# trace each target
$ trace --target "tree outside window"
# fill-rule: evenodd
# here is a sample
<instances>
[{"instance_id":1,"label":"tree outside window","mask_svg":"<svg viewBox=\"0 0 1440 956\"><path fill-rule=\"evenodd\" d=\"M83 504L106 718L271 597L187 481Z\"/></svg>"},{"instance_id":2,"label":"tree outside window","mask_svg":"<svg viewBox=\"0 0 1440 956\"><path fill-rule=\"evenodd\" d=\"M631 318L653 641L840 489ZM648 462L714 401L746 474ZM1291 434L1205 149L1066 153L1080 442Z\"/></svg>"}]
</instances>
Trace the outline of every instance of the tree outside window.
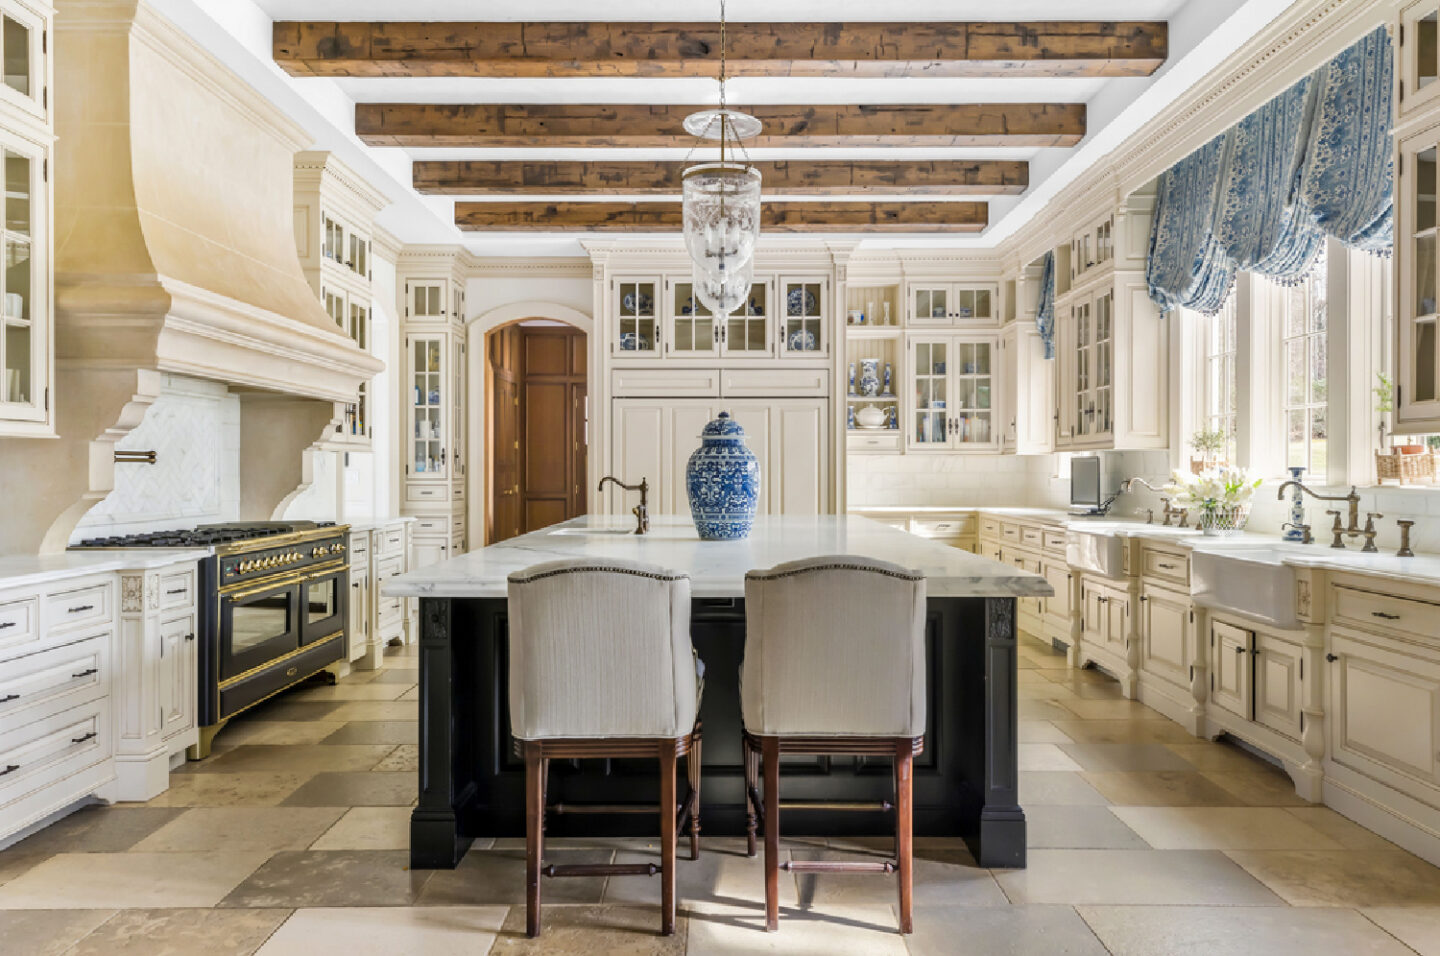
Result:
<instances>
[{"instance_id":1,"label":"tree outside window","mask_svg":"<svg viewBox=\"0 0 1440 956\"><path fill-rule=\"evenodd\" d=\"M1323 251L1310 274L1301 282L1284 289L1281 325L1283 332L1284 391L1283 402L1285 422L1287 467L1304 467L1308 474L1322 476L1327 473L1328 449L1326 339L1327 317L1326 291L1327 269Z\"/></svg>"}]
</instances>

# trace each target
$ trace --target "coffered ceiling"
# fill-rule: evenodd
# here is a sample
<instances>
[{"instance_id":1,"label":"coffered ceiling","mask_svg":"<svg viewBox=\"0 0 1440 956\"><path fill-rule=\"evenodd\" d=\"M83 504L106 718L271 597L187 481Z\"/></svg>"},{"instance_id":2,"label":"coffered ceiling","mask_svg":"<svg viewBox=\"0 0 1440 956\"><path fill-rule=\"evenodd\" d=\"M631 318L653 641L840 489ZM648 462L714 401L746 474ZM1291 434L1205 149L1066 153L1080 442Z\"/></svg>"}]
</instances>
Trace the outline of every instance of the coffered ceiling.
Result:
<instances>
[{"instance_id":1,"label":"coffered ceiling","mask_svg":"<svg viewBox=\"0 0 1440 956\"><path fill-rule=\"evenodd\" d=\"M678 233L680 171L687 161L715 156L682 130L683 115L718 102L719 0L635 0L606 4L565 0L154 0L163 10L315 132L318 143L358 166L396 201L381 221L406 242L464 242L481 255L574 254L579 237L596 232L644 236ZM1287 6L1292 0L1012 0L1000 4L971 0L728 0L728 101L761 118L765 130L746 145L765 176L766 232L854 235L878 245L993 245L1035 213L1046 201Z\"/></svg>"}]
</instances>

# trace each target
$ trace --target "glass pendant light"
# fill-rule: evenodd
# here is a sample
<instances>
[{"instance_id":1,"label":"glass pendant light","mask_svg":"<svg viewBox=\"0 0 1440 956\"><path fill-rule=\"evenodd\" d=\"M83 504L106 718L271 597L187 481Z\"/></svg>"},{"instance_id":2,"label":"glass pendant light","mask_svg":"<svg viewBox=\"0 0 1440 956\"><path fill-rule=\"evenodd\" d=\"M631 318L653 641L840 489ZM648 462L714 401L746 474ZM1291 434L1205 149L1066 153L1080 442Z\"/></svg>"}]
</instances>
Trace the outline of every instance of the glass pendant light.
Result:
<instances>
[{"instance_id":1,"label":"glass pendant light","mask_svg":"<svg viewBox=\"0 0 1440 956\"><path fill-rule=\"evenodd\" d=\"M721 0L721 29L720 108L693 113L684 120L685 130L700 139L719 142L720 161L688 167L682 175L683 234L691 261L696 295L716 316L727 316L746 301L753 274L753 256L760 229L761 207L761 174L752 164L726 159L727 148L744 150L741 141L759 133L762 124L754 117L727 108L725 98L726 61L725 0Z\"/></svg>"}]
</instances>

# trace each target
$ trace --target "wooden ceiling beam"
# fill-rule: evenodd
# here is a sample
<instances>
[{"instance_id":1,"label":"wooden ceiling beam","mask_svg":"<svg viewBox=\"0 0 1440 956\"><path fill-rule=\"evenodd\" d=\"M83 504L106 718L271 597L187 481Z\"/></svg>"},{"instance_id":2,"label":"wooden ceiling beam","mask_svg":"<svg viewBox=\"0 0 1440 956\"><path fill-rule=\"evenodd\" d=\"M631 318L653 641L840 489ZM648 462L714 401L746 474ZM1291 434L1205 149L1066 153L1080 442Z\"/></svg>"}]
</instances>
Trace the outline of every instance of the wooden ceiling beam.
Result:
<instances>
[{"instance_id":1,"label":"wooden ceiling beam","mask_svg":"<svg viewBox=\"0 0 1440 956\"><path fill-rule=\"evenodd\" d=\"M272 51L276 63L295 76L636 77L715 77L719 67L719 24L714 22L330 22L280 21L273 24ZM1048 21L1042 22L728 23L728 76L966 77L1130 77L1151 75L1168 56L1168 28L1165 22L1121 21Z\"/></svg>"},{"instance_id":2,"label":"wooden ceiling beam","mask_svg":"<svg viewBox=\"0 0 1440 956\"><path fill-rule=\"evenodd\" d=\"M811 202L779 202L762 204L762 231L773 233L978 233L988 225L988 204L981 202L950 201L925 203ZM681 204L660 202L456 202L455 221L462 230L485 232L678 232L682 225Z\"/></svg>"},{"instance_id":3,"label":"wooden ceiling beam","mask_svg":"<svg viewBox=\"0 0 1440 956\"><path fill-rule=\"evenodd\" d=\"M360 103L356 108L356 133L370 146L412 147L529 148L548 147L691 147L697 142L682 126L685 115L711 107L665 105L495 104ZM1076 145L1086 132L1085 104L1006 103L996 104L822 105L763 105L742 107L764 124L761 133L745 142L750 148L799 146L1064 147Z\"/></svg>"},{"instance_id":4,"label":"wooden ceiling beam","mask_svg":"<svg viewBox=\"0 0 1440 956\"><path fill-rule=\"evenodd\" d=\"M820 161L756 162L765 193L822 196L855 196L871 193L945 196L956 195L1020 195L1028 187L1028 163L1021 161ZM606 193L679 196L684 162L564 161L421 161L413 163L413 184L418 193L434 195L576 195Z\"/></svg>"}]
</instances>

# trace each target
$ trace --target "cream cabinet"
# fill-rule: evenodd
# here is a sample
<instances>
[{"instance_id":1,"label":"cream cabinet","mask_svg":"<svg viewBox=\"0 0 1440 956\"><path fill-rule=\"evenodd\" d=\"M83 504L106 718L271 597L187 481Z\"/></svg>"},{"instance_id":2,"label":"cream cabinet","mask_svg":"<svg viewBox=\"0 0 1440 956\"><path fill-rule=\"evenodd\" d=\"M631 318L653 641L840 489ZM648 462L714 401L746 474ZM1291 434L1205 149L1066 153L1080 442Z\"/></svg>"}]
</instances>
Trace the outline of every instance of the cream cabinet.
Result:
<instances>
[{"instance_id":1,"label":"cream cabinet","mask_svg":"<svg viewBox=\"0 0 1440 956\"><path fill-rule=\"evenodd\" d=\"M195 615L191 612L166 620L160 625L158 694L160 705L160 736L166 740L195 729L196 721L198 665L196 644L197 638Z\"/></svg>"},{"instance_id":2,"label":"cream cabinet","mask_svg":"<svg viewBox=\"0 0 1440 956\"><path fill-rule=\"evenodd\" d=\"M972 324L991 325L996 323L999 312L999 285L994 283L933 282L917 280L907 283L907 324L913 327L941 327Z\"/></svg>"},{"instance_id":3,"label":"cream cabinet","mask_svg":"<svg viewBox=\"0 0 1440 956\"><path fill-rule=\"evenodd\" d=\"M1189 691L1190 667L1194 655L1193 612L1188 594L1170 590L1145 581L1140 598L1141 670L1147 674Z\"/></svg>"},{"instance_id":4,"label":"cream cabinet","mask_svg":"<svg viewBox=\"0 0 1440 956\"><path fill-rule=\"evenodd\" d=\"M777 344L780 356L792 358L822 358L829 356L832 321L831 289L828 279L822 276L797 276L783 275L778 277L779 305L782 316Z\"/></svg>"},{"instance_id":5,"label":"cream cabinet","mask_svg":"<svg viewBox=\"0 0 1440 956\"><path fill-rule=\"evenodd\" d=\"M1400 175L1398 181L1398 205L1395 271L1398 283L1397 310L1395 431L1403 432L1426 432L1440 430L1440 340L1436 277L1440 251L1437 247L1437 149L1440 145L1440 110L1436 112L1433 125L1400 141Z\"/></svg>"},{"instance_id":6,"label":"cream cabinet","mask_svg":"<svg viewBox=\"0 0 1440 956\"><path fill-rule=\"evenodd\" d=\"M1223 709L1245 720L1253 719L1253 669L1252 662L1255 640L1255 632L1219 621L1212 621L1210 627L1210 689L1209 698L1213 705Z\"/></svg>"},{"instance_id":7,"label":"cream cabinet","mask_svg":"<svg viewBox=\"0 0 1440 956\"><path fill-rule=\"evenodd\" d=\"M1401 7L1396 35L1398 42L1397 71L1399 75L1397 114L1402 122L1433 115L1440 101L1440 45L1437 41L1437 21L1440 17L1440 4L1435 0L1415 0Z\"/></svg>"},{"instance_id":8,"label":"cream cabinet","mask_svg":"<svg viewBox=\"0 0 1440 956\"><path fill-rule=\"evenodd\" d=\"M1053 360L1044 359L1044 347L1038 331L1033 327L1013 323L1005 327L999 338L1000 364L998 383L1001 395L998 410L1001 425L1000 450L1006 454L1029 455L1050 453L1054 448L1054 389Z\"/></svg>"},{"instance_id":9,"label":"cream cabinet","mask_svg":"<svg viewBox=\"0 0 1440 956\"><path fill-rule=\"evenodd\" d=\"M1114 235L1115 219L1114 214L1107 214L1089 223L1075 233L1070 242L1069 271L1071 283L1075 284L1113 264L1115 253Z\"/></svg>"},{"instance_id":10,"label":"cream cabinet","mask_svg":"<svg viewBox=\"0 0 1440 956\"><path fill-rule=\"evenodd\" d=\"M1415 782L1433 788L1440 785L1440 652L1432 645L1426 647L1383 641L1354 630L1332 630L1328 660L1330 754L1333 761L1397 788L1413 792ZM1430 800L1440 795L1431 789Z\"/></svg>"},{"instance_id":11,"label":"cream cabinet","mask_svg":"<svg viewBox=\"0 0 1440 956\"><path fill-rule=\"evenodd\" d=\"M904 397L904 429L909 450L998 451L1001 434L996 425L996 390L998 339L993 336L915 334L908 336L906 370L909 386Z\"/></svg>"},{"instance_id":12,"label":"cream cabinet","mask_svg":"<svg viewBox=\"0 0 1440 956\"><path fill-rule=\"evenodd\" d=\"M1131 603L1129 586L1086 574L1081 579L1079 612L1081 619L1081 662L1092 661L1099 664L1119 679L1127 696L1134 696L1134 668L1130 665L1131 629Z\"/></svg>"},{"instance_id":13,"label":"cream cabinet","mask_svg":"<svg viewBox=\"0 0 1440 956\"><path fill-rule=\"evenodd\" d=\"M697 297L691 274L649 274L617 274L609 280L607 306L611 326L610 349L615 359L827 358L831 350L832 307L829 278L821 276L757 275L745 302L721 320Z\"/></svg>"},{"instance_id":14,"label":"cream cabinet","mask_svg":"<svg viewBox=\"0 0 1440 956\"><path fill-rule=\"evenodd\" d=\"M1294 740L1300 740L1304 728L1303 705L1305 647L1301 643L1259 631L1255 636L1253 652L1253 718L1257 723Z\"/></svg>"},{"instance_id":15,"label":"cream cabinet","mask_svg":"<svg viewBox=\"0 0 1440 956\"><path fill-rule=\"evenodd\" d=\"M0 273L0 436L39 437L54 435L54 398L51 394L54 361L52 234L53 199L49 175L49 159L54 140L49 92L51 68L48 39L53 12L48 3L0 2L4 70L0 78L0 149L3 153L4 199L0 236L6 263Z\"/></svg>"},{"instance_id":16,"label":"cream cabinet","mask_svg":"<svg viewBox=\"0 0 1440 956\"><path fill-rule=\"evenodd\" d=\"M663 399L614 399L612 456L610 472L630 484L646 478L650 487L650 512L684 514L690 513L684 473L691 454L700 446L700 430L721 410L727 410L745 430L747 447L755 454L761 470L761 497L756 513L807 515L829 512L829 453L828 402L822 398L773 400ZM608 513L625 515L639 501L634 493L621 493L611 488Z\"/></svg>"}]
</instances>

